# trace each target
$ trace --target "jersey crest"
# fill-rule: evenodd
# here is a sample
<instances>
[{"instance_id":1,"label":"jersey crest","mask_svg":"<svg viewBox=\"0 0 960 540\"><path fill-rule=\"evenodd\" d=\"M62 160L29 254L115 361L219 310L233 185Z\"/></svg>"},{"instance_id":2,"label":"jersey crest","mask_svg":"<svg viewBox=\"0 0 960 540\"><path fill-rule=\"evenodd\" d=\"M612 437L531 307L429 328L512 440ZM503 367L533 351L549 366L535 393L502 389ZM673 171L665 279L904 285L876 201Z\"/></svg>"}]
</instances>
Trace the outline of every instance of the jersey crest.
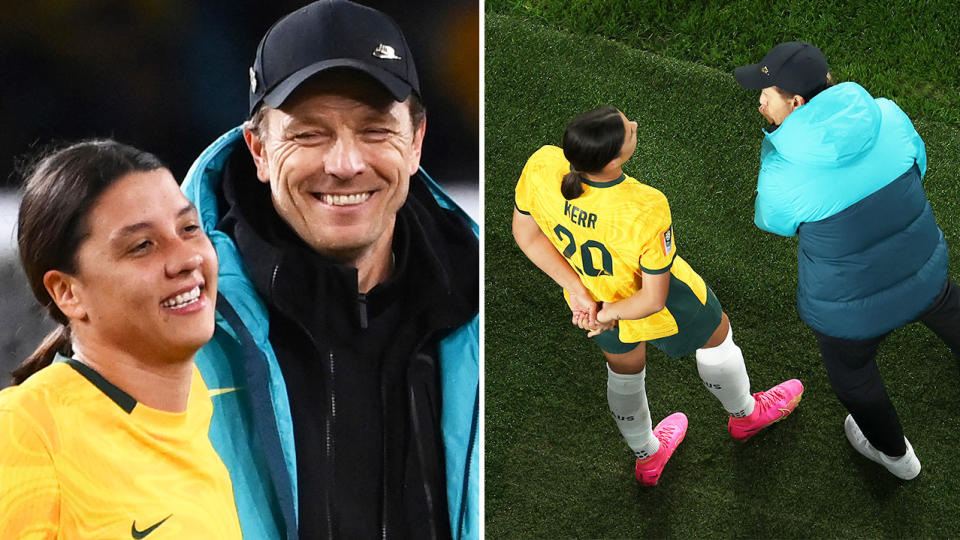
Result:
<instances>
[{"instance_id":1,"label":"jersey crest","mask_svg":"<svg viewBox=\"0 0 960 540\"><path fill-rule=\"evenodd\" d=\"M664 254L669 256L672 252L674 248L674 243L672 226L662 234L662 243Z\"/></svg>"}]
</instances>

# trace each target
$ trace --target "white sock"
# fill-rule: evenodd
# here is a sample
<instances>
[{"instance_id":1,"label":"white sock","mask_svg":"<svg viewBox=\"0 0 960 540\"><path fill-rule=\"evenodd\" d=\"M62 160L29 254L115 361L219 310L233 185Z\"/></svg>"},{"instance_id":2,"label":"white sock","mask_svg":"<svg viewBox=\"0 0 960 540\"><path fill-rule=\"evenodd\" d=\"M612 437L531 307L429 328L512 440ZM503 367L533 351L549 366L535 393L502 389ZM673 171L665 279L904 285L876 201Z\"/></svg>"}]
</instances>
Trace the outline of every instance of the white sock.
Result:
<instances>
[{"instance_id":1,"label":"white sock","mask_svg":"<svg viewBox=\"0 0 960 540\"><path fill-rule=\"evenodd\" d=\"M708 390L718 398L731 416L738 417L746 416L752 413L754 409L755 401L750 392L749 379L747 374L741 349L733 343L732 326L726 338L721 345L713 348L696 350L696 355L698 370L700 376Z\"/></svg>"},{"instance_id":2,"label":"white sock","mask_svg":"<svg viewBox=\"0 0 960 540\"><path fill-rule=\"evenodd\" d=\"M658 451L660 443L653 433L650 413L645 391L645 369L638 374L616 374L607 364L608 374L607 387L608 403L617 425L624 438L638 459L646 459Z\"/></svg>"}]
</instances>

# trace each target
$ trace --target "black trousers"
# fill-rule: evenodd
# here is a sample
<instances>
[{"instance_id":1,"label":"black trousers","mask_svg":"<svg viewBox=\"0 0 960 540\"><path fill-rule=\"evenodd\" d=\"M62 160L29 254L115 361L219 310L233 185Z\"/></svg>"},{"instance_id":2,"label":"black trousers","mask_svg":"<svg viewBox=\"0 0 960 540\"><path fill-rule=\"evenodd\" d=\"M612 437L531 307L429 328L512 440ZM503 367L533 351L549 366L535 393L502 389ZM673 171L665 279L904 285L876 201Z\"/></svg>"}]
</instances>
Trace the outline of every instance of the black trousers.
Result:
<instances>
[{"instance_id":1,"label":"black trousers","mask_svg":"<svg viewBox=\"0 0 960 540\"><path fill-rule=\"evenodd\" d=\"M838 398L852 416L866 437L874 447L892 457L903 456L906 451L903 431L895 409L887 393L876 363L877 350L887 334L863 340L855 340L833 337L814 330L831 386ZM940 293L929 308L917 318L943 340L950 348L955 356L960 360L960 288L948 277Z\"/></svg>"}]
</instances>

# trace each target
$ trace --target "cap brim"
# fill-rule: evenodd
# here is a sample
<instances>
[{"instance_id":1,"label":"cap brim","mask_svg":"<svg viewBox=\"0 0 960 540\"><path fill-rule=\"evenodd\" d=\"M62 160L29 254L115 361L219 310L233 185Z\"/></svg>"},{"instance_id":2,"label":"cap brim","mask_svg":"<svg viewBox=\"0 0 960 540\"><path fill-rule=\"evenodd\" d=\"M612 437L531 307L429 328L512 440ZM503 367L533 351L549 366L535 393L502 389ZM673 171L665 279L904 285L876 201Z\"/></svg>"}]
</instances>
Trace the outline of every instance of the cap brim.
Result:
<instances>
[{"instance_id":1,"label":"cap brim","mask_svg":"<svg viewBox=\"0 0 960 540\"><path fill-rule=\"evenodd\" d=\"M734 71L734 76L737 82L744 88L754 90L760 90L773 85L770 81L770 78L763 75L761 71L762 67L761 63L738 67Z\"/></svg>"},{"instance_id":2,"label":"cap brim","mask_svg":"<svg viewBox=\"0 0 960 540\"><path fill-rule=\"evenodd\" d=\"M276 108L280 107L298 87L310 78L322 72L336 68L348 68L363 72L384 86L397 101L405 101L413 91L412 86L390 72L353 59L333 59L315 63L296 71L265 94L262 101L271 107Z\"/></svg>"}]
</instances>

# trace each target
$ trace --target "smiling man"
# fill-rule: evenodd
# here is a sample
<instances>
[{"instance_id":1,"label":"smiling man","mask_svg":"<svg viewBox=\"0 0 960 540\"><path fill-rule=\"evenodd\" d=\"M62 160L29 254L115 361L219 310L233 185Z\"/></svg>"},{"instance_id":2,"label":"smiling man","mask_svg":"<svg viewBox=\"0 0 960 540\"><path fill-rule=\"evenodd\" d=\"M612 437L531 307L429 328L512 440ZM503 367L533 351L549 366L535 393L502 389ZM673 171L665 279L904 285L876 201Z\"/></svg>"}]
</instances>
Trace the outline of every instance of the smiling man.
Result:
<instances>
[{"instance_id":1,"label":"smiling man","mask_svg":"<svg viewBox=\"0 0 960 540\"><path fill-rule=\"evenodd\" d=\"M743 87L761 91L759 111L770 123L764 134L755 208L755 225L782 236L798 236L798 313L814 332L833 391L850 413L844 421L845 435L856 450L902 479L913 479L922 468L885 388L876 361L877 348L893 329L921 320L960 357L960 290L947 274L948 251L944 236L938 227L921 182L927 167L926 147L907 115L890 99L874 98L856 82L833 83L824 54L816 47L805 42L785 42L772 48L759 63L736 68L734 76Z\"/></svg>"},{"instance_id":2,"label":"smiling man","mask_svg":"<svg viewBox=\"0 0 960 540\"><path fill-rule=\"evenodd\" d=\"M250 72L250 118L207 148L191 170L182 188L198 207L204 227L215 244L221 265L218 327L212 342L197 355L197 362L215 398L211 438L232 475L244 536L258 538L478 537L478 360L478 246L476 227L419 166L426 120L412 55L398 26L381 12L344 0L321 0L280 19L263 37Z\"/></svg>"}]
</instances>

